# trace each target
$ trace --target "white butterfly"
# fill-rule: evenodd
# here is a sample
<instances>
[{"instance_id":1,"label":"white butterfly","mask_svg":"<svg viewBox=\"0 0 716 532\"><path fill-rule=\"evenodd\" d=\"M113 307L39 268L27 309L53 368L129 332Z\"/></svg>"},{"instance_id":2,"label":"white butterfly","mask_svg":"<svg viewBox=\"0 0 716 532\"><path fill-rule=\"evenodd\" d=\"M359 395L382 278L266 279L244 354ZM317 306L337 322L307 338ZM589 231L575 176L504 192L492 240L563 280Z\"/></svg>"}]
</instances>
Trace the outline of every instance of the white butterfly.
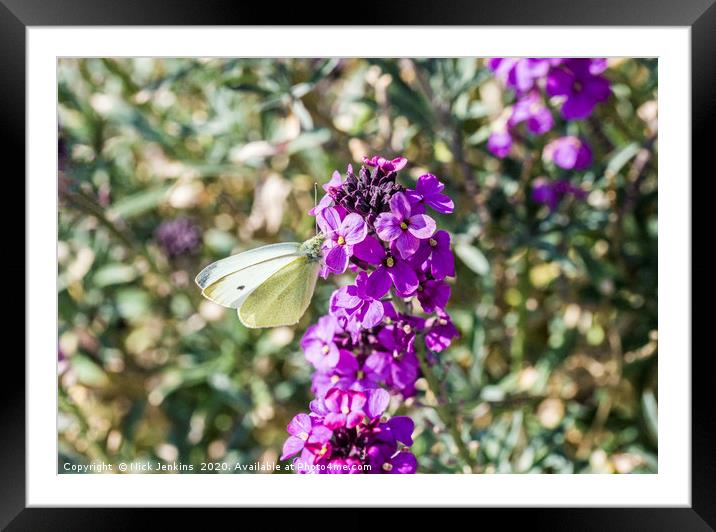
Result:
<instances>
[{"instance_id":1,"label":"white butterfly","mask_svg":"<svg viewBox=\"0 0 716 532\"><path fill-rule=\"evenodd\" d=\"M206 298L223 306L236 309L240 320L246 327L255 328L283 326L297 323L310 303L321 266L321 246L325 238L322 233L302 243L281 243L264 246L217 261L204 268L196 277L195 281Z\"/></svg>"}]
</instances>

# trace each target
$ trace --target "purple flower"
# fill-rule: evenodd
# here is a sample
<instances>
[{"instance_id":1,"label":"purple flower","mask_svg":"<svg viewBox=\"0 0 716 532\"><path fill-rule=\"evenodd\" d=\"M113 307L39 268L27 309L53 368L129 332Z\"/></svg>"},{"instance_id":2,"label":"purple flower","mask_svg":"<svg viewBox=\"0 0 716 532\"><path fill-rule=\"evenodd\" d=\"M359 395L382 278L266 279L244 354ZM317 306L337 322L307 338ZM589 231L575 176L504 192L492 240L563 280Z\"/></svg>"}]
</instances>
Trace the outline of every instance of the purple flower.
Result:
<instances>
[{"instance_id":1,"label":"purple flower","mask_svg":"<svg viewBox=\"0 0 716 532\"><path fill-rule=\"evenodd\" d=\"M436 176L429 174L424 174L418 178L415 190L406 189L406 194L413 209L417 212L416 207L419 205L426 205L438 212L445 214L452 213L454 209L454 203L447 195L443 194L444 184L439 181Z\"/></svg>"},{"instance_id":2,"label":"purple flower","mask_svg":"<svg viewBox=\"0 0 716 532\"><path fill-rule=\"evenodd\" d=\"M428 280L420 284L418 289L417 296L424 311L428 313L432 313L437 309L443 310L449 299L451 291L450 287L447 283L443 281Z\"/></svg>"},{"instance_id":3,"label":"purple flower","mask_svg":"<svg viewBox=\"0 0 716 532\"><path fill-rule=\"evenodd\" d=\"M371 286L368 282L368 274L365 272L360 272L356 279L356 284L339 288L333 295L331 303L331 310L333 314L343 311L348 318L357 319L360 323L362 328L371 328L378 324L382 320L384 313L384 307L379 299L382 295L374 289L379 287Z\"/></svg>"},{"instance_id":4,"label":"purple flower","mask_svg":"<svg viewBox=\"0 0 716 532\"><path fill-rule=\"evenodd\" d=\"M366 157L363 158L363 163L368 166L377 167L386 172L396 172L405 167L407 163L407 159L403 157L398 157L392 160L388 160L380 156L374 156L370 158Z\"/></svg>"},{"instance_id":5,"label":"purple flower","mask_svg":"<svg viewBox=\"0 0 716 532\"><path fill-rule=\"evenodd\" d=\"M506 131L493 131L488 138L487 145L489 151L498 158L503 158L508 155L512 145L513 140L511 135Z\"/></svg>"},{"instance_id":6,"label":"purple flower","mask_svg":"<svg viewBox=\"0 0 716 532\"><path fill-rule=\"evenodd\" d=\"M446 231L440 230L435 233L430 239L421 241L420 246L414 255L410 258L409 263L418 267L429 260L427 271L437 280L441 280L448 276L455 277L454 256L450 247L451 237Z\"/></svg>"},{"instance_id":7,"label":"purple flower","mask_svg":"<svg viewBox=\"0 0 716 532\"><path fill-rule=\"evenodd\" d=\"M341 390L337 388L333 388L327 392L323 400L323 407L326 413L323 419L323 424L327 427L333 430L343 427L351 429L359 425L363 419L367 414L366 410L370 410L369 400L373 399L373 394L368 394L351 390ZM385 389L380 391L387 395Z\"/></svg>"},{"instance_id":8,"label":"purple flower","mask_svg":"<svg viewBox=\"0 0 716 532\"><path fill-rule=\"evenodd\" d=\"M534 134L542 134L547 132L553 127L554 121L552 114L549 110L543 103L537 92L531 92L518 100L514 106L508 122L509 127L514 127L523 122L525 122L528 131Z\"/></svg>"},{"instance_id":9,"label":"purple flower","mask_svg":"<svg viewBox=\"0 0 716 532\"><path fill-rule=\"evenodd\" d=\"M328 390L335 387L344 390L353 390L362 391L375 388L381 383L385 381L384 369L380 361L372 353L361 366L357 358L349 350L341 349L338 363L326 373L315 372L312 382L312 390L315 396L324 396Z\"/></svg>"},{"instance_id":10,"label":"purple flower","mask_svg":"<svg viewBox=\"0 0 716 532\"><path fill-rule=\"evenodd\" d=\"M453 339L460 334L446 313L439 313L425 335L425 346L431 351L438 353L449 347Z\"/></svg>"},{"instance_id":11,"label":"purple flower","mask_svg":"<svg viewBox=\"0 0 716 532\"><path fill-rule=\"evenodd\" d=\"M154 237L157 243L161 248L167 257L174 258L183 255L187 255L194 254L201 247L202 236L200 228L194 222L187 218L178 218L164 222L156 229Z\"/></svg>"},{"instance_id":12,"label":"purple flower","mask_svg":"<svg viewBox=\"0 0 716 532\"><path fill-rule=\"evenodd\" d=\"M431 237L435 231L436 225L433 219L423 214L412 214L411 205L404 193L396 193L389 202L391 212L379 214L375 222L375 228L379 237L386 242L396 241L397 248L402 258L407 258L417 250L421 239L425 239Z\"/></svg>"},{"instance_id":13,"label":"purple flower","mask_svg":"<svg viewBox=\"0 0 716 532\"><path fill-rule=\"evenodd\" d=\"M547 79L546 91L549 96L563 96L565 100L561 109L562 116L568 120L578 120L586 118L590 115L598 102L607 100L611 92L609 81L599 74L606 68L606 61L598 59L565 59L561 65L550 70Z\"/></svg>"},{"instance_id":14,"label":"purple flower","mask_svg":"<svg viewBox=\"0 0 716 532\"><path fill-rule=\"evenodd\" d=\"M307 414L301 413L294 417L287 427L290 436L284 443L281 461L304 450L304 448L320 448L330 440L332 436L332 431L326 427L318 423Z\"/></svg>"},{"instance_id":15,"label":"purple flower","mask_svg":"<svg viewBox=\"0 0 716 532\"><path fill-rule=\"evenodd\" d=\"M418 279L415 272L408 263L397 256L388 253L378 240L369 236L362 243L355 247L354 253L356 257L370 264L380 266L370 274L368 281L373 293L382 296L386 294L393 284L399 296L406 297L413 294L418 287Z\"/></svg>"},{"instance_id":16,"label":"purple flower","mask_svg":"<svg viewBox=\"0 0 716 532\"><path fill-rule=\"evenodd\" d=\"M317 218L319 226L326 236L323 247L327 252L324 260L328 269L335 273L340 274L346 271L349 260L353 253L353 246L359 243L365 239L368 229L366 224L362 217L355 213L348 214L342 221L338 212L334 207L328 207L321 211Z\"/></svg>"},{"instance_id":17,"label":"purple flower","mask_svg":"<svg viewBox=\"0 0 716 532\"><path fill-rule=\"evenodd\" d=\"M417 469L417 459L413 454L407 451L402 451L398 453L388 461L382 464L379 471L380 473L397 474L413 474Z\"/></svg>"},{"instance_id":18,"label":"purple flower","mask_svg":"<svg viewBox=\"0 0 716 532\"><path fill-rule=\"evenodd\" d=\"M301 340L301 346L304 351L306 358L316 369L324 371L335 366L339 360L339 350L334 341L335 336L341 329L336 318L329 315L320 318L316 324L309 327Z\"/></svg>"},{"instance_id":19,"label":"purple flower","mask_svg":"<svg viewBox=\"0 0 716 532\"><path fill-rule=\"evenodd\" d=\"M592 152L588 145L576 136L565 136L552 141L545 146L543 153L543 158L548 161L552 161L558 166L564 169L581 170L586 168L592 163Z\"/></svg>"},{"instance_id":20,"label":"purple flower","mask_svg":"<svg viewBox=\"0 0 716 532\"><path fill-rule=\"evenodd\" d=\"M493 71L498 78L502 80L507 87L511 88L519 93L523 93L533 88L538 80L546 75L549 69L551 63L550 59L536 58L493 58L488 61L488 65Z\"/></svg>"},{"instance_id":21,"label":"purple flower","mask_svg":"<svg viewBox=\"0 0 716 532\"><path fill-rule=\"evenodd\" d=\"M566 195L571 195L579 199L584 199L586 196L584 190L571 184L568 180L561 180L551 181L545 178L537 178L533 183L532 198L535 202L545 204L549 206L550 210L555 210L562 198Z\"/></svg>"}]
</instances>

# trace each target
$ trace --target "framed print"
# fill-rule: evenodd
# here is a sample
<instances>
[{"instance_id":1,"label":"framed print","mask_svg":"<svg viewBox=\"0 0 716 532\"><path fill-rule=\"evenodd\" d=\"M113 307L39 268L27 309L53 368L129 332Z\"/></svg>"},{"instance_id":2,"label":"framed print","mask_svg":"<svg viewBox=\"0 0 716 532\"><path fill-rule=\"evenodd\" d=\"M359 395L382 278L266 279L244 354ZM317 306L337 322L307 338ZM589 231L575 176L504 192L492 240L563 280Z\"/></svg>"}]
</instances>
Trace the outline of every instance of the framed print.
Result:
<instances>
[{"instance_id":1,"label":"framed print","mask_svg":"<svg viewBox=\"0 0 716 532\"><path fill-rule=\"evenodd\" d=\"M355 26L295 26L258 8L249 16L224 3L142 6L63 2L65 8L6 2L2 12L6 76L3 105L12 136L6 147L26 177L26 365L11 372L3 408L2 524L11 530L133 526L132 515L119 507L524 507L539 528L578 527L709 530L716 521L705 360L691 349L691 168L704 158L691 145L703 145L715 68L709 58L716 10L707 0L669 8L644 1L622 6L537 2L525 7L423 4L407 13L383 6L381 24L358 19Z\"/></svg>"}]
</instances>

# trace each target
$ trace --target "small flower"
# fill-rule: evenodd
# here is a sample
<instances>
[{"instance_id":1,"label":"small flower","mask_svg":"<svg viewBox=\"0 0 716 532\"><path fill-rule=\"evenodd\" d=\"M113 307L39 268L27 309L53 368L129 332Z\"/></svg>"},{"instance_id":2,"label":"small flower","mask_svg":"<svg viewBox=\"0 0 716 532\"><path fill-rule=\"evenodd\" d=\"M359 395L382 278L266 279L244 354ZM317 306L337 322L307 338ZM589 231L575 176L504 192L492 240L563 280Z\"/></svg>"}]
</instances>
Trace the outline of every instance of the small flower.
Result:
<instances>
[{"instance_id":1,"label":"small flower","mask_svg":"<svg viewBox=\"0 0 716 532\"><path fill-rule=\"evenodd\" d=\"M328 391L323 400L324 406L327 412L324 418L323 422L325 426L333 430L337 429L341 427L351 428L355 427L361 423L366 414L363 408L367 401L366 393L349 390L345 391L335 388Z\"/></svg>"},{"instance_id":2,"label":"small flower","mask_svg":"<svg viewBox=\"0 0 716 532\"><path fill-rule=\"evenodd\" d=\"M177 219L165 221L159 226L155 232L155 240L169 258L174 258L183 255L189 255L195 253L200 248L202 239L201 231L195 223L187 218L177 218Z\"/></svg>"},{"instance_id":3,"label":"small flower","mask_svg":"<svg viewBox=\"0 0 716 532\"><path fill-rule=\"evenodd\" d=\"M551 69L547 78L546 92L550 96L561 96L565 98L561 111L562 116L568 120L578 120L586 118L591 114L597 103L607 100L611 92L609 81L599 74L606 68L606 60L578 59L566 59L559 67Z\"/></svg>"},{"instance_id":4,"label":"small flower","mask_svg":"<svg viewBox=\"0 0 716 532\"><path fill-rule=\"evenodd\" d=\"M531 92L520 99L514 106L508 122L509 127L514 127L523 122L525 122L528 131L534 134L543 134L550 130L554 124L554 120L552 114L547 107L543 104L541 99L537 92Z\"/></svg>"},{"instance_id":5,"label":"small flower","mask_svg":"<svg viewBox=\"0 0 716 532\"><path fill-rule=\"evenodd\" d=\"M533 183L532 194L532 198L534 202L545 204L549 206L550 210L555 210L562 198L566 195L571 195L579 199L584 199L586 196L584 190L571 184L568 180L561 180L551 181L545 178L537 178Z\"/></svg>"},{"instance_id":6,"label":"small flower","mask_svg":"<svg viewBox=\"0 0 716 532\"><path fill-rule=\"evenodd\" d=\"M420 246L414 255L410 258L409 263L418 267L429 261L427 269L435 280L441 280L448 276L455 277L454 256L450 247L451 240L449 233L443 230L438 230L431 238L421 241Z\"/></svg>"},{"instance_id":7,"label":"small flower","mask_svg":"<svg viewBox=\"0 0 716 532\"><path fill-rule=\"evenodd\" d=\"M489 151L498 158L504 158L509 154L513 141L512 137L509 132L503 130L503 131L493 131L488 138L487 145Z\"/></svg>"},{"instance_id":8,"label":"small flower","mask_svg":"<svg viewBox=\"0 0 716 532\"><path fill-rule=\"evenodd\" d=\"M452 322L447 314L439 312L432 324L428 329L425 335L425 346L431 351L438 353L449 347L453 339L459 336L459 332Z\"/></svg>"},{"instance_id":9,"label":"small flower","mask_svg":"<svg viewBox=\"0 0 716 532\"><path fill-rule=\"evenodd\" d=\"M413 294L418 287L418 279L415 272L408 263L392 253L388 254L378 240L373 237L369 236L362 243L355 247L354 252L356 257L372 265L378 265L377 269L369 275L368 283L373 292L381 297L386 294L393 284L399 296L406 297Z\"/></svg>"},{"instance_id":10,"label":"small flower","mask_svg":"<svg viewBox=\"0 0 716 532\"><path fill-rule=\"evenodd\" d=\"M324 260L328 269L335 273L340 274L344 272L353 253L353 246L364 240L367 234L367 225L361 216L355 213L348 214L342 221L338 212L335 208L329 207L320 212L317 218L319 226L326 236L323 246L327 251Z\"/></svg>"},{"instance_id":11,"label":"small flower","mask_svg":"<svg viewBox=\"0 0 716 532\"><path fill-rule=\"evenodd\" d=\"M392 160L388 160L380 156L374 156L370 158L366 157L363 158L363 163L368 166L377 167L386 172L396 172L405 167L408 161L403 157L398 157Z\"/></svg>"},{"instance_id":12,"label":"small flower","mask_svg":"<svg viewBox=\"0 0 716 532\"><path fill-rule=\"evenodd\" d=\"M356 279L356 284L339 288L334 294L331 301L331 310L334 314L342 311L349 319L358 321L362 328L371 328L378 324L382 320L384 313L384 307L379 298L383 295L375 291L375 286L369 285L367 272L360 272Z\"/></svg>"},{"instance_id":13,"label":"small flower","mask_svg":"<svg viewBox=\"0 0 716 532\"><path fill-rule=\"evenodd\" d=\"M592 152L588 145L576 136L565 136L554 140L547 144L543 151L543 158L547 161L552 161L561 168L571 170L581 170L586 168L592 163Z\"/></svg>"},{"instance_id":14,"label":"small flower","mask_svg":"<svg viewBox=\"0 0 716 532\"><path fill-rule=\"evenodd\" d=\"M317 423L307 414L301 413L294 417L287 427L287 429L290 435L284 444L281 460L288 458L304 450L304 448L320 448L330 440L332 435L332 431L326 427Z\"/></svg>"},{"instance_id":15,"label":"small flower","mask_svg":"<svg viewBox=\"0 0 716 532\"><path fill-rule=\"evenodd\" d=\"M339 362L339 350L334 341L335 335L341 330L336 318L329 315L320 318L316 324L309 327L301 340L301 346L304 351L307 360L315 367L320 370L325 370L333 367Z\"/></svg>"},{"instance_id":16,"label":"small flower","mask_svg":"<svg viewBox=\"0 0 716 532\"><path fill-rule=\"evenodd\" d=\"M439 181L436 176L429 174L424 174L418 178L415 190L406 190L406 194L414 210L417 205L427 205L437 212L445 214L452 213L454 209L454 203L447 195L443 194L444 184Z\"/></svg>"},{"instance_id":17,"label":"small flower","mask_svg":"<svg viewBox=\"0 0 716 532\"><path fill-rule=\"evenodd\" d=\"M380 214L375 222L375 228L379 237L386 242L396 241L397 248L402 258L407 258L417 250L420 240L431 237L435 231L436 225L433 219L423 214L412 214L411 205L404 193L396 193L389 202L391 212Z\"/></svg>"},{"instance_id":18,"label":"small flower","mask_svg":"<svg viewBox=\"0 0 716 532\"><path fill-rule=\"evenodd\" d=\"M526 92L533 88L538 80L546 75L552 63L550 59L538 58L493 58L488 61L488 65L499 79L501 79L506 86L520 93Z\"/></svg>"},{"instance_id":19,"label":"small flower","mask_svg":"<svg viewBox=\"0 0 716 532\"><path fill-rule=\"evenodd\" d=\"M451 291L450 286L443 281L428 280L422 283L418 289L417 296L424 311L428 313L432 313L437 309L444 309L449 299Z\"/></svg>"}]
</instances>

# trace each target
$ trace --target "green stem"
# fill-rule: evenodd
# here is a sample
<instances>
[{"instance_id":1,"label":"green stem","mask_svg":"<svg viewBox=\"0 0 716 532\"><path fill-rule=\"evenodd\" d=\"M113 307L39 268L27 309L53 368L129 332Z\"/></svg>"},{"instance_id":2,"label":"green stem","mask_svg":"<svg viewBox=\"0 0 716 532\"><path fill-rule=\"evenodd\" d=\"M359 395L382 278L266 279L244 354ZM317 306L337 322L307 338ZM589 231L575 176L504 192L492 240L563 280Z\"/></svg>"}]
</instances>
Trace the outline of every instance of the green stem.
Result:
<instances>
[{"instance_id":1,"label":"green stem","mask_svg":"<svg viewBox=\"0 0 716 532\"><path fill-rule=\"evenodd\" d=\"M458 449L459 454L465 465L469 467L471 472L474 472L477 465L476 461L470 453L461 435L456 419L454 419L450 409L447 405L442 404L440 400L440 386L439 381L427 359L427 353L420 350L418 355L421 369L430 389L436 397L436 404L434 408L440 419L451 435Z\"/></svg>"}]
</instances>

